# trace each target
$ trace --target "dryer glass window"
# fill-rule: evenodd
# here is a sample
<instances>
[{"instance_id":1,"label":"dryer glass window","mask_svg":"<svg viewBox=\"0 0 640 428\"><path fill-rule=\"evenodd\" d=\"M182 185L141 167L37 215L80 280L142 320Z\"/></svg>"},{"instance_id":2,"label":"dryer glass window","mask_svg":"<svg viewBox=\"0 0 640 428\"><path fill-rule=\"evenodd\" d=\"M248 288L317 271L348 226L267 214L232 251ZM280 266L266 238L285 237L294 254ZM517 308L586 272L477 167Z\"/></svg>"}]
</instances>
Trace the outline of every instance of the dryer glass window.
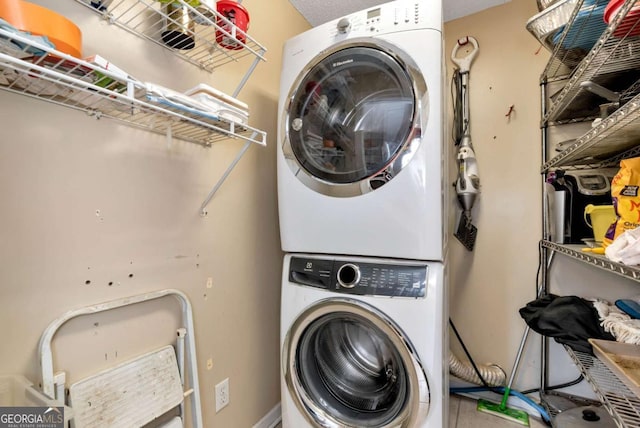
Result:
<instances>
[{"instance_id":1,"label":"dryer glass window","mask_svg":"<svg viewBox=\"0 0 640 428\"><path fill-rule=\"evenodd\" d=\"M409 396L408 375L400 354L386 335L368 319L356 314L345 312L335 312L319 318L309 325L301 336L297 353L297 363L298 377L310 398L341 423L351 426L373 427L384 426L393 421L405 407Z\"/></svg>"},{"instance_id":2,"label":"dryer glass window","mask_svg":"<svg viewBox=\"0 0 640 428\"><path fill-rule=\"evenodd\" d=\"M301 166L314 176L322 180L334 183L353 183L376 175L394 160L411 137L415 106L413 89L409 75L398 61L383 51L367 47L351 47L332 54L313 67L305 76L292 98L288 119L288 133L293 152Z\"/></svg>"}]
</instances>

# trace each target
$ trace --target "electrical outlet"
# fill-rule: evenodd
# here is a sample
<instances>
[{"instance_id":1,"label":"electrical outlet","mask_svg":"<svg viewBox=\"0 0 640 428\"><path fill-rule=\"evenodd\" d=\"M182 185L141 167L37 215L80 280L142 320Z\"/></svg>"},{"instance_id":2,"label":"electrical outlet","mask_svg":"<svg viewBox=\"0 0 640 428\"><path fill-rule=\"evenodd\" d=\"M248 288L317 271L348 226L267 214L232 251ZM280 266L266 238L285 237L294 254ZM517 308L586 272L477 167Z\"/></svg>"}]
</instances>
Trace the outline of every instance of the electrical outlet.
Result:
<instances>
[{"instance_id":1,"label":"electrical outlet","mask_svg":"<svg viewBox=\"0 0 640 428\"><path fill-rule=\"evenodd\" d=\"M229 379L227 378L215 386L216 411L217 414L220 410L228 405L230 400L229 389Z\"/></svg>"}]
</instances>

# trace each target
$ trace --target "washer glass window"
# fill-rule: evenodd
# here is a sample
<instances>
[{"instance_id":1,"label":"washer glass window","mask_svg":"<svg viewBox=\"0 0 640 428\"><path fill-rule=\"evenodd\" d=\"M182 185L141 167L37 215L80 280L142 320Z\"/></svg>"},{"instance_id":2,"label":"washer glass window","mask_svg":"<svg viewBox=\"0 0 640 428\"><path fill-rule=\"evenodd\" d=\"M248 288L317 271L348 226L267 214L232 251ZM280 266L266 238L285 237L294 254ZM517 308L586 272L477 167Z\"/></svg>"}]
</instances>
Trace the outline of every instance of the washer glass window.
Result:
<instances>
[{"instance_id":1,"label":"washer glass window","mask_svg":"<svg viewBox=\"0 0 640 428\"><path fill-rule=\"evenodd\" d=\"M391 163L411 137L415 106L414 95L410 77L400 63L390 55L380 50L368 47L351 47L331 54L313 67L304 77L292 98L287 125L292 150L300 165L312 175L324 181L340 184L357 182L375 175Z\"/></svg>"},{"instance_id":2,"label":"washer glass window","mask_svg":"<svg viewBox=\"0 0 640 428\"><path fill-rule=\"evenodd\" d=\"M409 394L408 375L401 356L394 345L384 332L362 315L345 312L335 312L320 317L307 326L300 338L296 354L297 374L303 387L311 400L340 422L350 426L373 427L383 426L395 420L399 413L406 407Z\"/></svg>"}]
</instances>

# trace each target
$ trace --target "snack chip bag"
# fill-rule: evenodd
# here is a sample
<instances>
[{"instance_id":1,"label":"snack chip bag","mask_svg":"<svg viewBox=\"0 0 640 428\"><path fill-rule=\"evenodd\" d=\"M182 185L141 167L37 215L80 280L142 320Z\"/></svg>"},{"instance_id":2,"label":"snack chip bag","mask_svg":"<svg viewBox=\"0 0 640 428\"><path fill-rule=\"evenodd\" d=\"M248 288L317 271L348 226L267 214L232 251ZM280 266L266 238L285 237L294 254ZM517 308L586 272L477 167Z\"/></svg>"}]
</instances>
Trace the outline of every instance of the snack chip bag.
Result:
<instances>
[{"instance_id":1,"label":"snack chip bag","mask_svg":"<svg viewBox=\"0 0 640 428\"><path fill-rule=\"evenodd\" d=\"M610 226L605 234L603 241L603 247L607 247L619 236L627 230L632 230L640 226L640 157L621 160L620 165L620 169L613 179L611 185L612 202L617 218Z\"/></svg>"}]
</instances>

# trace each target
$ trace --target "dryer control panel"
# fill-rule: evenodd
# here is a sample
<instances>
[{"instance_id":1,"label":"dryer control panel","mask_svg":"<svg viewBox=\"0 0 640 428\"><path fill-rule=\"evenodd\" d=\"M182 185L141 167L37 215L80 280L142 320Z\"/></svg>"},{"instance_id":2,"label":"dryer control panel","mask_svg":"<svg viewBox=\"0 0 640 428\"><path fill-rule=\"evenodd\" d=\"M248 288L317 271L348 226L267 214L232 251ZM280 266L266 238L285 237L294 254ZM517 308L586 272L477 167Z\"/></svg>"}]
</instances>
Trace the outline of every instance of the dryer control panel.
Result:
<instances>
[{"instance_id":1,"label":"dryer control panel","mask_svg":"<svg viewBox=\"0 0 640 428\"><path fill-rule=\"evenodd\" d=\"M403 2L392 4L387 4L348 15L335 21L334 36L344 35L349 33L353 36L369 36L375 34L426 28L435 28L440 15L436 17L429 14L429 8L422 2Z\"/></svg>"},{"instance_id":2,"label":"dryer control panel","mask_svg":"<svg viewBox=\"0 0 640 428\"><path fill-rule=\"evenodd\" d=\"M366 263L343 260L322 259L298 257L291 257L289 273L289 281L298 284L320 288L340 293L356 295L367 295L397 297L422 298L426 296L426 283L428 271L428 264L384 264Z\"/></svg>"}]
</instances>

